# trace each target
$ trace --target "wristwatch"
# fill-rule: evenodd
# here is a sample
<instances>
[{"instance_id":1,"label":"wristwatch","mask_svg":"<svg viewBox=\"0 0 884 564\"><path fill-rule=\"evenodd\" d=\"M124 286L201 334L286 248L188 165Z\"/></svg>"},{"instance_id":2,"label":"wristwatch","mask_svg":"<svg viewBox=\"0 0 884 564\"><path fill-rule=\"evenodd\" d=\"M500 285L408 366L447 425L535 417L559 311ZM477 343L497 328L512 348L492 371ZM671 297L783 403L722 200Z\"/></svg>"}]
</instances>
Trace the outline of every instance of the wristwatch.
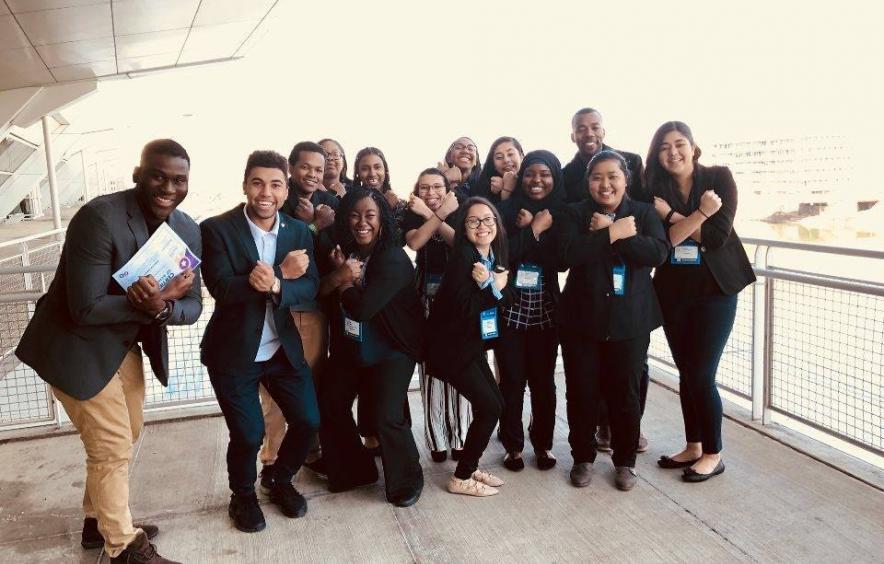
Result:
<instances>
[{"instance_id":1,"label":"wristwatch","mask_svg":"<svg viewBox=\"0 0 884 564\"><path fill-rule=\"evenodd\" d=\"M166 300L165 305L162 311L157 314L154 318L155 321L162 323L168 320L171 315L173 307L173 300Z\"/></svg>"}]
</instances>

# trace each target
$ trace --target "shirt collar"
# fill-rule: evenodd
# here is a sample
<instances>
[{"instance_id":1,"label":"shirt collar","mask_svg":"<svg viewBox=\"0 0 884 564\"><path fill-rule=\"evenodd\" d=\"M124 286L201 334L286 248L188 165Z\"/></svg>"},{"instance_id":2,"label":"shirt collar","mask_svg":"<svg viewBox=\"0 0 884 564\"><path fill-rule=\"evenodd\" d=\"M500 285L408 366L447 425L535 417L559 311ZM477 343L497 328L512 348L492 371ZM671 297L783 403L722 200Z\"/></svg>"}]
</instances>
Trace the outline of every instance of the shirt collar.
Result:
<instances>
[{"instance_id":1,"label":"shirt collar","mask_svg":"<svg viewBox=\"0 0 884 564\"><path fill-rule=\"evenodd\" d=\"M259 227L251 220L246 211L246 206L243 206L243 212L247 222L249 229L252 234L253 238L260 238L267 234L271 234L277 237L280 224L280 220L279 213L277 212L273 227L269 232L264 230Z\"/></svg>"}]
</instances>

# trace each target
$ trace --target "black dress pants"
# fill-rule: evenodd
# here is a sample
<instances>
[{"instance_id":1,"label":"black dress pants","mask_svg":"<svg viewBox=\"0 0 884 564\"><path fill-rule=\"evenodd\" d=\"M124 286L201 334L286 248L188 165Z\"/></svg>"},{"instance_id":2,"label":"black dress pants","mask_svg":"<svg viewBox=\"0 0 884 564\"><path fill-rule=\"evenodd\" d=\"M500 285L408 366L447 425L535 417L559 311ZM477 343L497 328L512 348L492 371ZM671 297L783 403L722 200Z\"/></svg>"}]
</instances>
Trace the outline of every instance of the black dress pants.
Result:
<instances>
[{"instance_id":1,"label":"black dress pants","mask_svg":"<svg viewBox=\"0 0 884 564\"><path fill-rule=\"evenodd\" d=\"M266 361L253 363L249 370L235 372L212 367L208 369L211 383L228 427L230 436L227 454L229 486L232 492L239 494L253 493L257 476L256 459L264 437L264 420L259 399L258 384L262 383L282 412L287 424L287 430L280 447L277 461L274 465L275 479L289 482L305 460L320 422L316 395L310 369L303 359L299 367L293 367L281 347L272 358Z\"/></svg>"},{"instance_id":2,"label":"black dress pants","mask_svg":"<svg viewBox=\"0 0 884 564\"><path fill-rule=\"evenodd\" d=\"M552 449L556 404L555 367L559 343L557 327L542 329L536 327L517 329L503 325L500 337L494 352L498 363L500 380L500 390L504 400L504 407L500 423L500 438L507 452L521 452L524 447L524 433L522 417L526 383L530 390L532 421L529 430L531 443L535 451L541 452Z\"/></svg>"},{"instance_id":3,"label":"black dress pants","mask_svg":"<svg viewBox=\"0 0 884 564\"><path fill-rule=\"evenodd\" d=\"M569 441L575 463L594 462L596 455L594 435L598 421L600 405L603 399L607 404L611 429L612 459L615 466L634 467L641 419L640 396L640 382L649 344L649 335L621 341L595 341L577 335L562 333L563 358L566 378L567 415L570 429Z\"/></svg>"},{"instance_id":4,"label":"black dress pants","mask_svg":"<svg viewBox=\"0 0 884 564\"><path fill-rule=\"evenodd\" d=\"M332 360L330 369L325 372L320 398L320 411L325 418L320 430L320 438L327 465L330 489L338 491L376 480L377 472L373 457L363 448L352 413L353 403L360 390L370 389L370 393L363 396L363 401L371 400L368 412L372 417L371 425L376 431L381 451L387 499L423 487L423 475L410 423L404 414L403 405L407 398L407 391L415 366L415 360L403 355L371 366L357 366L340 358Z\"/></svg>"},{"instance_id":5,"label":"black dress pants","mask_svg":"<svg viewBox=\"0 0 884 564\"><path fill-rule=\"evenodd\" d=\"M461 373L446 375L446 380L464 397L470 402L473 415L473 419L469 426L464 444L454 475L460 479L468 479L478 467L478 463L487 446L503 410L503 398L489 366L484 353L474 358Z\"/></svg>"}]
</instances>

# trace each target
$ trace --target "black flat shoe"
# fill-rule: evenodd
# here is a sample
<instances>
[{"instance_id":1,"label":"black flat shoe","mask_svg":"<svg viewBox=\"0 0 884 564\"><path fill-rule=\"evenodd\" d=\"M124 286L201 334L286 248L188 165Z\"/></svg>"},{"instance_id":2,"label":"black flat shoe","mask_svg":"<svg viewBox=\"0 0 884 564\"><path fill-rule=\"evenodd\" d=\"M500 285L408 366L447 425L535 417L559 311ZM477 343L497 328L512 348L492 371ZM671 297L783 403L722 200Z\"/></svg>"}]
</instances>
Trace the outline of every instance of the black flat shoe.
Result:
<instances>
[{"instance_id":1,"label":"black flat shoe","mask_svg":"<svg viewBox=\"0 0 884 564\"><path fill-rule=\"evenodd\" d=\"M548 455L545 451L535 452L536 463L539 470L549 470L556 466L557 459L553 456Z\"/></svg>"},{"instance_id":2,"label":"black flat shoe","mask_svg":"<svg viewBox=\"0 0 884 564\"><path fill-rule=\"evenodd\" d=\"M407 490L396 494L390 497L389 502L395 506L400 507L408 507L415 504L419 499L422 492L422 488L418 488L411 490Z\"/></svg>"},{"instance_id":3,"label":"black flat shoe","mask_svg":"<svg viewBox=\"0 0 884 564\"><path fill-rule=\"evenodd\" d=\"M724 472L726 467L721 459L716 467L711 473L707 474L698 473L691 468L684 468L682 479L686 482L696 483L705 481Z\"/></svg>"},{"instance_id":4,"label":"black flat shoe","mask_svg":"<svg viewBox=\"0 0 884 564\"><path fill-rule=\"evenodd\" d=\"M462 449L451 449L451 456L452 460L457 461L459 461L461 455L463 451Z\"/></svg>"},{"instance_id":5,"label":"black flat shoe","mask_svg":"<svg viewBox=\"0 0 884 564\"><path fill-rule=\"evenodd\" d=\"M675 460L668 456L664 455L659 458L657 462L658 466L665 469L669 469L686 468L691 466L700 459L700 458L686 461L679 461Z\"/></svg>"},{"instance_id":6,"label":"black flat shoe","mask_svg":"<svg viewBox=\"0 0 884 564\"><path fill-rule=\"evenodd\" d=\"M443 462L447 460L447 451L431 451L431 458L434 462L439 463Z\"/></svg>"},{"instance_id":7,"label":"black flat shoe","mask_svg":"<svg viewBox=\"0 0 884 564\"><path fill-rule=\"evenodd\" d=\"M516 457L515 455L521 453L507 453L504 459L503 464L505 468L511 471L519 471L523 470L525 466L524 459L520 456Z\"/></svg>"}]
</instances>

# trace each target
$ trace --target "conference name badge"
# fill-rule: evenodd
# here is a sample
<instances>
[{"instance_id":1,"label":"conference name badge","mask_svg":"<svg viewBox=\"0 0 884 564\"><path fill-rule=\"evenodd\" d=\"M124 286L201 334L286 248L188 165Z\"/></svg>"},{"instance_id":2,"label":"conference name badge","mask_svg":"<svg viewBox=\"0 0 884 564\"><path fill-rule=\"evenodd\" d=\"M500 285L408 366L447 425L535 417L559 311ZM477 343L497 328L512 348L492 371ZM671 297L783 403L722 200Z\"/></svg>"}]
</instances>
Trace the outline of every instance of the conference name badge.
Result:
<instances>
[{"instance_id":1,"label":"conference name badge","mask_svg":"<svg viewBox=\"0 0 884 564\"><path fill-rule=\"evenodd\" d=\"M670 264L681 265L693 265L700 264L701 260L700 252L697 243L691 240L687 240L672 248L670 259Z\"/></svg>"},{"instance_id":2,"label":"conference name badge","mask_svg":"<svg viewBox=\"0 0 884 564\"><path fill-rule=\"evenodd\" d=\"M480 313L480 326L481 336L484 341L498 337L498 332L497 307L485 310Z\"/></svg>"},{"instance_id":3,"label":"conference name badge","mask_svg":"<svg viewBox=\"0 0 884 564\"><path fill-rule=\"evenodd\" d=\"M342 308L345 335L349 338L357 342L362 342L363 340L362 324L348 317Z\"/></svg>"},{"instance_id":4,"label":"conference name badge","mask_svg":"<svg viewBox=\"0 0 884 564\"><path fill-rule=\"evenodd\" d=\"M515 284L516 288L536 290L540 289L542 277L542 271L541 267L535 264L527 263L523 263L519 265L517 272Z\"/></svg>"},{"instance_id":5,"label":"conference name badge","mask_svg":"<svg viewBox=\"0 0 884 564\"><path fill-rule=\"evenodd\" d=\"M442 275L436 274L427 274L425 278L425 295L431 297L435 296L441 284Z\"/></svg>"},{"instance_id":6,"label":"conference name badge","mask_svg":"<svg viewBox=\"0 0 884 564\"><path fill-rule=\"evenodd\" d=\"M622 264L620 265L614 265L612 272L612 278L614 293L614 295L619 296L625 295L626 275L626 266Z\"/></svg>"}]
</instances>

